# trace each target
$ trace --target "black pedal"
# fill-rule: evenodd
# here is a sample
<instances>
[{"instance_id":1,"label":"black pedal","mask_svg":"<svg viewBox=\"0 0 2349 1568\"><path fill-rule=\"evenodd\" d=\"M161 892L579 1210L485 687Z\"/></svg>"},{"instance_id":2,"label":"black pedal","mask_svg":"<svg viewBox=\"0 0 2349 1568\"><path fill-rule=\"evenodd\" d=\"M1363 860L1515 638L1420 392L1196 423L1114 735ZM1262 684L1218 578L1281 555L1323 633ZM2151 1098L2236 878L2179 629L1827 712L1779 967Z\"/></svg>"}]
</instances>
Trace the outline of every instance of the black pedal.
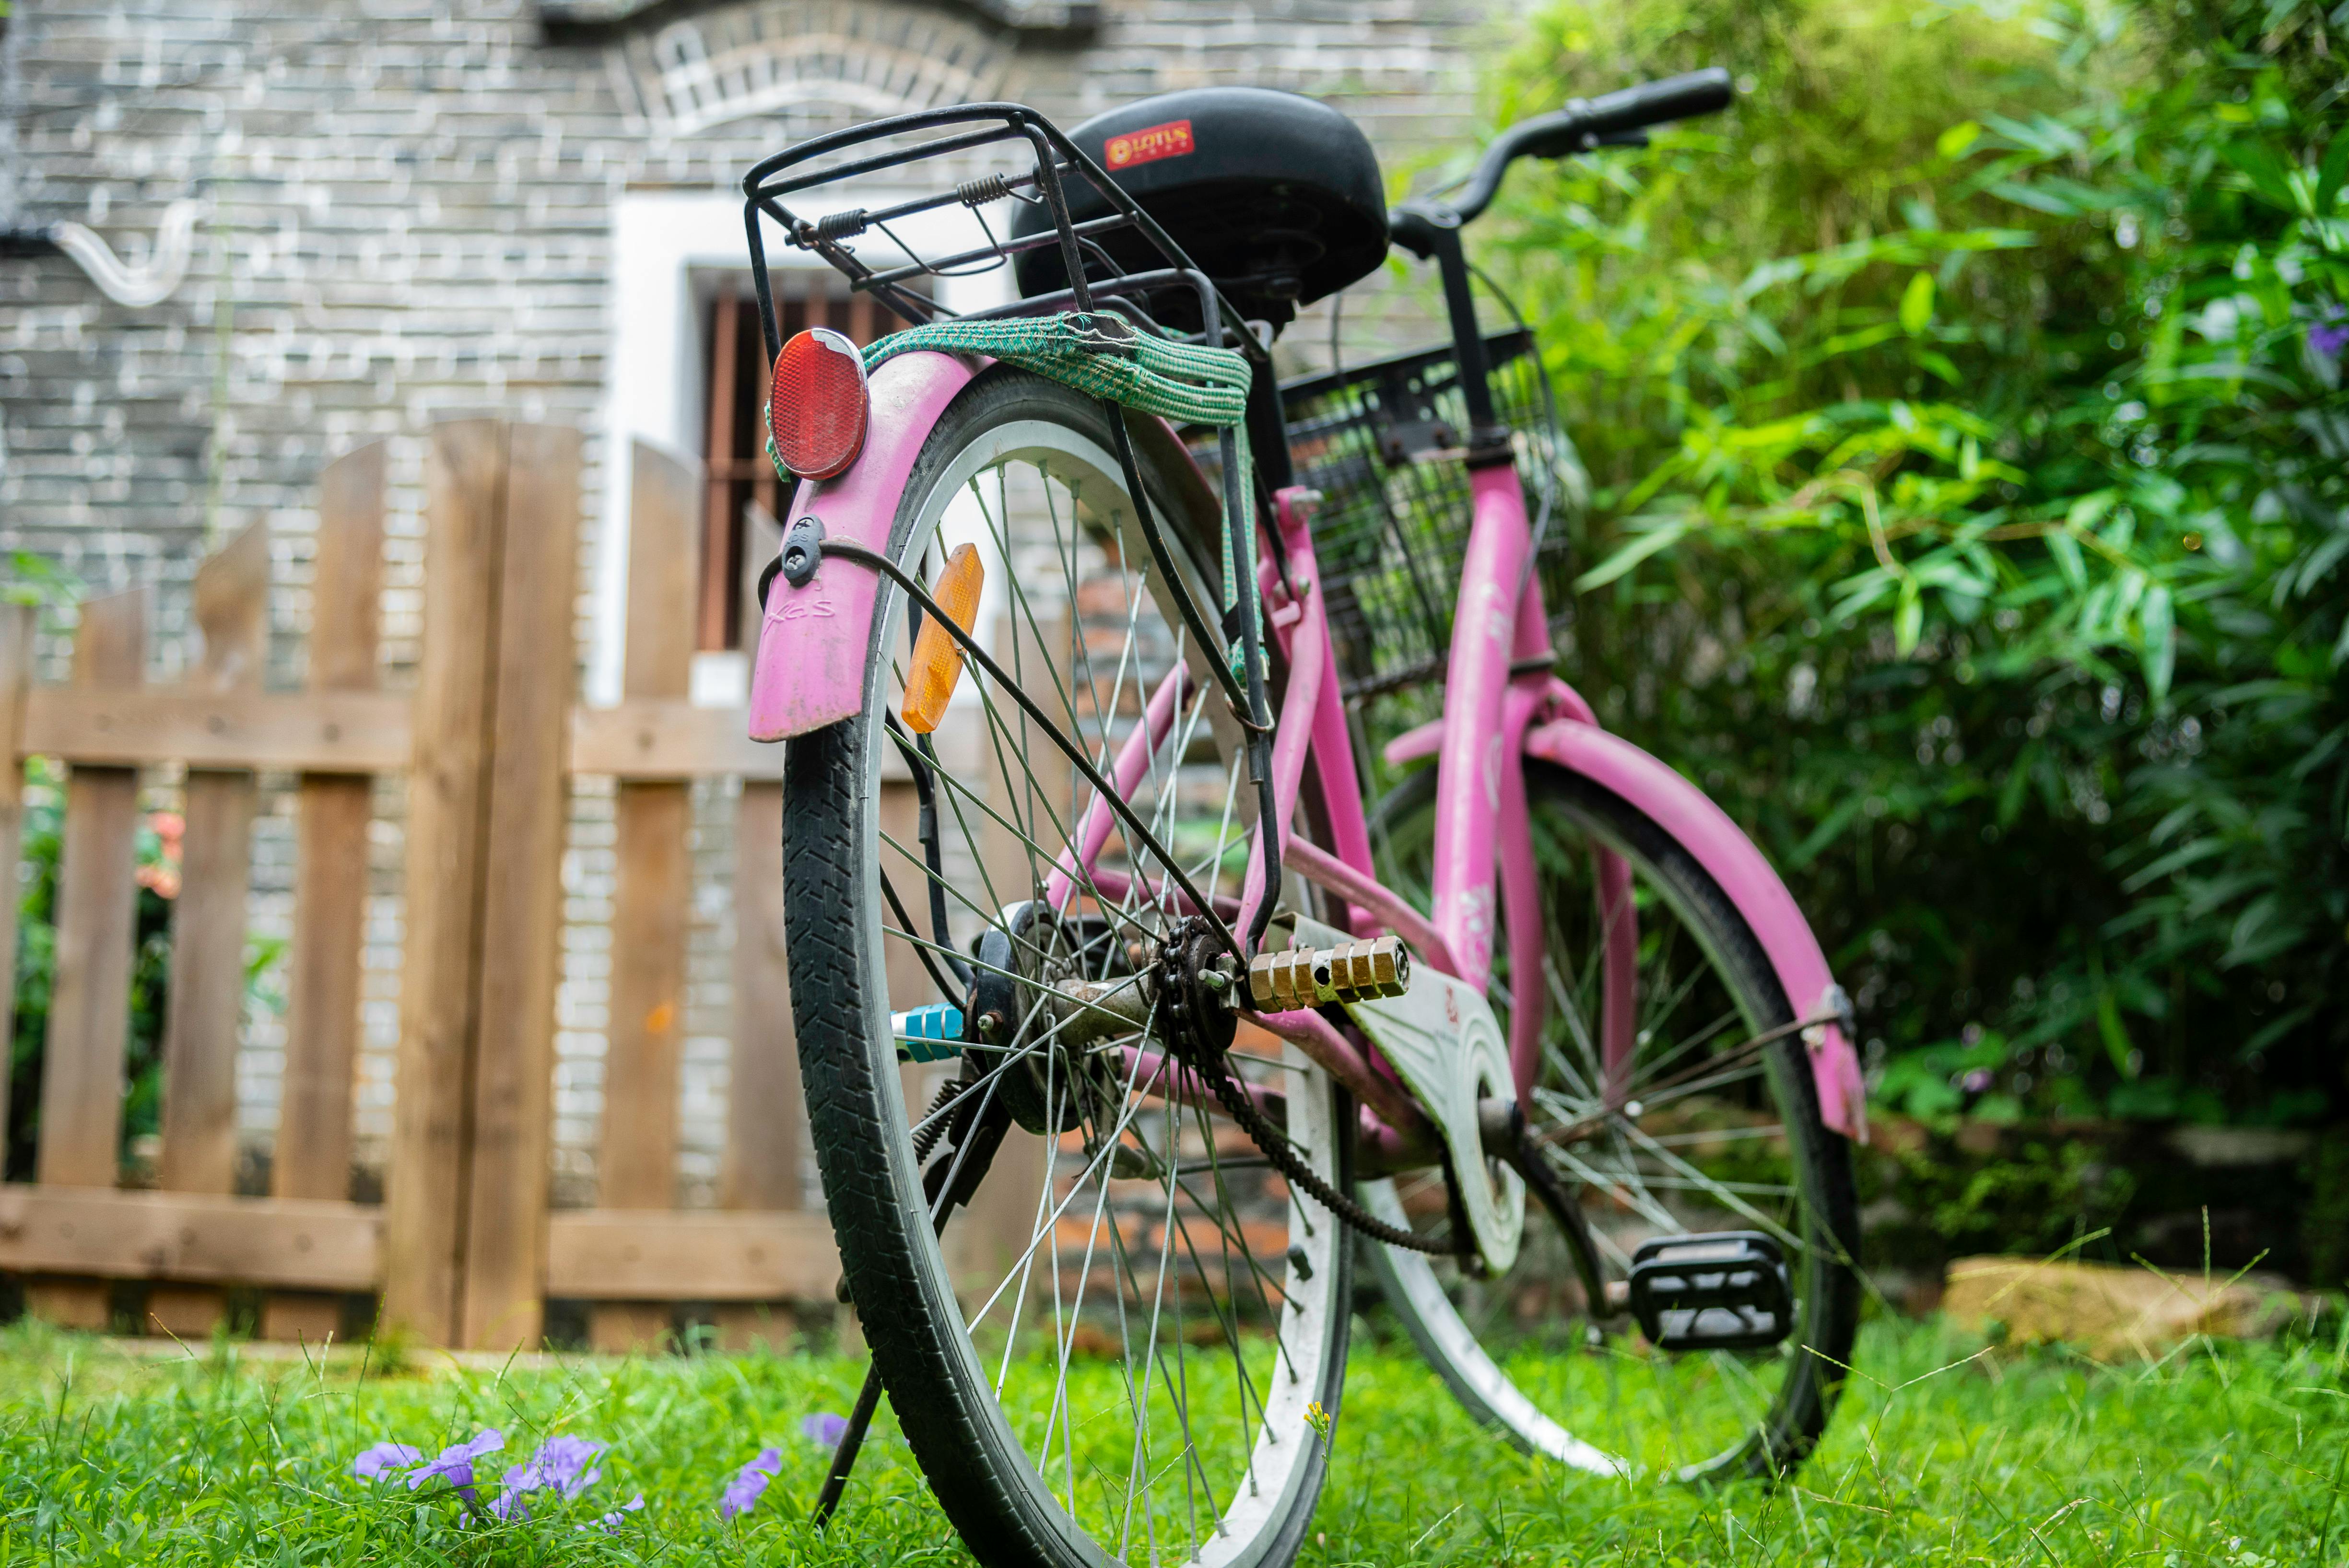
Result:
<instances>
[{"instance_id":1,"label":"black pedal","mask_svg":"<svg viewBox=\"0 0 2349 1568\"><path fill-rule=\"evenodd\" d=\"M1728 1232L1656 1238L1638 1247L1629 1276L1630 1308L1650 1342L1663 1350L1758 1349L1782 1343L1792 1331L1793 1301L1783 1252L1776 1239L1757 1232Z\"/></svg>"}]
</instances>

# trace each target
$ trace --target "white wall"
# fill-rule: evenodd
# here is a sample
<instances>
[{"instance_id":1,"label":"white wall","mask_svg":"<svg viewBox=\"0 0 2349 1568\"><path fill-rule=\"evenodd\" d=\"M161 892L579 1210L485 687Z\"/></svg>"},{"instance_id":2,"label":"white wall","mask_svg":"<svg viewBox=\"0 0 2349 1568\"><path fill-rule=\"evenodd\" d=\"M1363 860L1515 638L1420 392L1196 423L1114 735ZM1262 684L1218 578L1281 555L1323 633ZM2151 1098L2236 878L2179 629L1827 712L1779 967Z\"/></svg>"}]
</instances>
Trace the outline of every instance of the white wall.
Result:
<instances>
[{"instance_id":1,"label":"white wall","mask_svg":"<svg viewBox=\"0 0 2349 1568\"><path fill-rule=\"evenodd\" d=\"M624 655L632 443L644 438L698 462L702 444L706 383L700 333L701 306L714 283L731 273L747 293L749 269L741 197L729 191L629 191L614 204L611 346L603 421L606 442L605 526L598 542L593 643L586 664L586 701L605 706L619 700ZM978 233L966 210L950 208L892 228L923 249L968 246ZM1010 297L1009 269L941 281L937 297L952 310L978 310ZM740 659L707 655L696 674L697 700L740 701ZM862 187L854 200L799 200L792 210L812 217L853 205L878 208L908 198L906 191ZM781 243L771 223L765 234L770 268L822 266L813 257ZM857 242L876 264L884 264L886 242Z\"/></svg>"}]
</instances>

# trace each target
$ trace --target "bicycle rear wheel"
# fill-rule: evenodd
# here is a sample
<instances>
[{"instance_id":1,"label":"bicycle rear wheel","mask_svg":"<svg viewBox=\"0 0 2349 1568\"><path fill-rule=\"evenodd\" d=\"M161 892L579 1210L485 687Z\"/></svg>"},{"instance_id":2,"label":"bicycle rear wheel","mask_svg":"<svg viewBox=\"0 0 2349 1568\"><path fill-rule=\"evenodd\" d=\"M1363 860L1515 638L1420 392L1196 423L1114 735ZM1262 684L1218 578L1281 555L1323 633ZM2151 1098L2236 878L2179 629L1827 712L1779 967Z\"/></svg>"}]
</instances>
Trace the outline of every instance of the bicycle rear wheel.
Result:
<instances>
[{"instance_id":1,"label":"bicycle rear wheel","mask_svg":"<svg viewBox=\"0 0 2349 1568\"><path fill-rule=\"evenodd\" d=\"M1188 1561L1278 1568L1294 1555L1321 1485L1326 1456L1308 1411L1338 1409L1349 1319L1351 1263L1339 1224L1273 1180L1262 1156L1172 1059L1147 1008L1125 1007L1184 909L1166 867L1112 818L1092 844L1093 792L1010 694L970 667L934 741L916 741L896 721L914 637L904 593L885 583L869 651L864 714L790 744L784 888L793 1008L826 1202L871 1349L907 1439L949 1519L988 1564ZM1102 771L1130 779L1129 804L1212 904L1237 892L1253 798L1234 724L1209 668L1224 650L1193 645L1143 540L1101 405L1034 376L999 366L974 380L941 417L908 480L889 552L924 579L954 542L975 542L995 585L980 611L992 657ZM1234 1064L1309 1163L1328 1181L1344 1179L1343 1103L1326 1074L1292 1050ZM1178 455L1137 441L1152 509L1201 603L1217 603L1213 527L1185 507ZM947 1004L978 1022L937 1102L896 1053L909 1011ZM933 1229L940 1187L971 1168L985 1173L941 1239ZM978 1128L1012 1123L990 1158Z\"/></svg>"},{"instance_id":2,"label":"bicycle rear wheel","mask_svg":"<svg viewBox=\"0 0 2349 1568\"><path fill-rule=\"evenodd\" d=\"M1509 972L1503 941L1493 1000L1505 1019L1516 987L1539 984L1547 998L1544 1066L1526 1109L1530 1135L1581 1211L1611 1278L1619 1281L1640 1242L1694 1232L1761 1231L1784 1247L1795 1299L1792 1334L1771 1349L1665 1354L1616 1334L1598 1355L1581 1355L1588 1322L1620 1313L1582 1298L1556 1230L1529 1224L1527 1248L1509 1278L1475 1282L1416 1253L1368 1244L1363 1250L1386 1297L1433 1367L1471 1411L1523 1447L1596 1474L1671 1474L1683 1480L1782 1473L1801 1462L1826 1427L1850 1356L1859 1309L1857 1206L1847 1142L1823 1126L1805 1050L1795 1037L1753 1042L1798 1016L1742 915L1694 857L1630 802L1584 778L1529 759L1527 787L1546 930L1544 973L1522 978ZM1601 1040L1608 981L1591 851L1603 846L1630 863L1637 928L1637 1011L1631 1054L1609 1082ZM1372 813L1372 843L1389 884L1427 908L1435 790L1432 768L1404 781ZM1440 1191L1422 1178L1365 1187L1371 1203L1433 1229L1444 1223Z\"/></svg>"}]
</instances>

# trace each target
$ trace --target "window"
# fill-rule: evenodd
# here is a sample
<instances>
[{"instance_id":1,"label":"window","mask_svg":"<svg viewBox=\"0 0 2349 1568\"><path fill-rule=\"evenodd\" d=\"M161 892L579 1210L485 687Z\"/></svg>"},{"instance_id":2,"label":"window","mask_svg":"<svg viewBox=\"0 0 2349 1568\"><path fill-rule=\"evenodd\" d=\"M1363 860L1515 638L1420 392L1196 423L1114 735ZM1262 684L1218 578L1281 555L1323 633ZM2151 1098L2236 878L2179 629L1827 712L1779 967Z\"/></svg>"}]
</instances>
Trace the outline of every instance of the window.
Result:
<instances>
[{"instance_id":1,"label":"window","mask_svg":"<svg viewBox=\"0 0 2349 1568\"><path fill-rule=\"evenodd\" d=\"M750 589L768 556L780 545L781 486L766 454L761 419L771 366L766 359L755 298L729 290L709 302L704 315L709 392L703 447L706 489L701 579L698 596L698 647L706 652L740 648L754 631ZM842 280L826 271L773 269L779 330L785 340L808 326L828 326L843 333L860 347L907 323L864 294L850 294Z\"/></svg>"}]
</instances>

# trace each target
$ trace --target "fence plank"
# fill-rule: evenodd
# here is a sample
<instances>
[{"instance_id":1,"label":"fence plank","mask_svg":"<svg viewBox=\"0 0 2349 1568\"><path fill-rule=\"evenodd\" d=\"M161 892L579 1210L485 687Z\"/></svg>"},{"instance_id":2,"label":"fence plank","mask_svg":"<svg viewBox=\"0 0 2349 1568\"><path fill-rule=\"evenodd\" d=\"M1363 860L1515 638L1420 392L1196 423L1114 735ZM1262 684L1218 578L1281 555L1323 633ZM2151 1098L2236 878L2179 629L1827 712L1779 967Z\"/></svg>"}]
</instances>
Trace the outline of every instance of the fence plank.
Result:
<instances>
[{"instance_id":1,"label":"fence plank","mask_svg":"<svg viewBox=\"0 0 2349 1568\"><path fill-rule=\"evenodd\" d=\"M164 1079L159 1185L168 1191L222 1193L232 1191L235 1151L235 1064L241 1009L254 785L252 774L196 769L186 778L181 887L173 913L171 981L163 1044ZM258 687L265 649L269 562L267 525L257 521L199 567L194 587L195 614L205 636L201 683L223 691Z\"/></svg>"},{"instance_id":2,"label":"fence plank","mask_svg":"<svg viewBox=\"0 0 2349 1568\"><path fill-rule=\"evenodd\" d=\"M801 1170L808 1132L792 1020L785 954L781 841L784 800L781 783L745 779L740 787L734 829L732 994L734 1003L727 1106L728 1128L719 1186L720 1205L730 1210L800 1210L805 1202ZM721 1348L741 1351L762 1340L780 1349L798 1329L796 1317L764 1302L719 1303L714 1315Z\"/></svg>"},{"instance_id":3,"label":"fence plank","mask_svg":"<svg viewBox=\"0 0 2349 1568\"><path fill-rule=\"evenodd\" d=\"M319 521L311 594L312 622L307 685L319 691L366 691L377 686L387 451L380 440L357 449L334 460L321 475Z\"/></svg>"},{"instance_id":4,"label":"fence plank","mask_svg":"<svg viewBox=\"0 0 2349 1568\"><path fill-rule=\"evenodd\" d=\"M136 773L124 769L76 768L69 778L58 880L57 967L45 1053L39 1181L58 1184L111 1187L117 1181L135 898ZM143 673L148 594L143 589L86 602L75 639L72 677L75 685L127 684Z\"/></svg>"},{"instance_id":5,"label":"fence plank","mask_svg":"<svg viewBox=\"0 0 2349 1568\"><path fill-rule=\"evenodd\" d=\"M57 888L56 968L45 1047L36 1180L47 1184L111 1188L118 1181L136 903L135 858L139 779L129 769L77 767L68 779ZM75 640L72 679L77 686L133 684L144 672L148 593L142 589L85 602ZM107 1287L88 1282L38 1281L27 1288L27 1307L37 1315L78 1327L104 1326Z\"/></svg>"},{"instance_id":6,"label":"fence plank","mask_svg":"<svg viewBox=\"0 0 2349 1568\"><path fill-rule=\"evenodd\" d=\"M305 776L299 799L295 895L296 934L291 961L287 1053L272 1182L277 1195L295 1198L338 1198L347 1195L350 1177L352 1077L357 1041L372 801L371 781L363 777Z\"/></svg>"},{"instance_id":7,"label":"fence plank","mask_svg":"<svg viewBox=\"0 0 2349 1568\"><path fill-rule=\"evenodd\" d=\"M459 1343L460 1261L471 1048L479 1006L478 954L481 928L493 654L508 458L508 428L499 421L449 421L434 427L427 466L427 536L423 645L416 697L407 845L405 946L393 1152L387 1183L385 1318L440 1346Z\"/></svg>"},{"instance_id":8,"label":"fence plank","mask_svg":"<svg viewBox=\"0 0 2349 1568\"><path fill-rule=\"evenodd\" d=\"M372 789L365 776L305 773L300 786L295 901L297 936L292 964L288 1047L273 1185L280 1196L337 1199L348 1192L353 1073L357 1031ZM341 692L370 689L378 683L385 448L376 442L340 458L324 474L313 585L308 679L313 690Z\"/></svg>"},{"instance_id":9,"label":"fence plank","mask_svg":"<svg viewBox=\"0 0 2349 1568\"><path fill-rule=\"evenodd\" d=\"M357 1055L373 783L367 776L310 771L301 779L297 807L295 939L291 955L287 1045L272 1188L282 1198L341 1199L349 1193L354 1062ZM311 601L308 684L313 692L371 690L378 683L386 448L377 441L343 455L322 476ZM274 1295L264 1304L264 1336L319 1341L338 1326L340 1303L329 1298Z\"/></svg>"},{"instance_id":10,"label":"fence plank","mask_svg":"<svg viewBox=\"0 0 2349 1568\"><path fill-rule=\"evenodd\" d=\"M172 910L171 973L162 1048L164 1068L158 1185L166 1191L226 1194L233 1188L236 1133L235 1060L240 1037L251 838L257 795L252 772L193 769L184 779L181 887ZM258 690L265 655L269 576L269 533L266 522L254 522L200 565L194 581L193 613L202 634L202 660L192 685L220 692ZM224 1301L217 1288L166 1284L150 1292L146 1315L163 1331L185 1338L209 1338L223 1315Z\"/></svg>"},{"instance_id":11,"label":"fence plank","mask_svg":"<svg viewBox=\"0 0 2349 1568\"><path fill-rule=\"evenodd\" d=\"M379 1278L382 1210L349 1203L13 1184L0 1188L0 1273L106 1274L116 1277L290 1286L326 1292L372 1289ZM95 1299L103 1306L104 1287L96 1287Z\"/></svg>"},{"instance_id":12,"label":"fence plank","mask_svg":"<svg viewBox=\"0 0 2349 1568\"><path fill-rule=\"evenodd\" d=\"M599 1202L611 1209L659 1209L674 1202L687 935L692 897L689 786L675 780L625 780L616 799L616 860L609 1019L604 1072L604 1118L598 1160ZM689 690L695 625L698 469L640 440L632 449L629 560L623 687L626 697L678 703ZM591 1312L590 1340L598 1350L622 1350L660 1340L668 1330L668 1314L640 1305L598 1303Z\"/></svg>"},{"instance_id":13,"label":"fence plank","mask_svg":"<svg viewBox=\"0 0 2349 1568\"><path fill-rule=\"evenodd\" d=\"M632 448L630 533L623 691L629 696L682 698L689 689L694 633L697 467L640 439Z\"/></svg>"},{"instance_id":14,"label":"fence plank","mask_svg":"<svg viewBox=\"0 0 2349 1568\"><path fill-rule=\"evenodd\" d=\"M690 803L687 786L674 783L624 783L617 804L616 900L602 1132L598 1164L600 1201L606 1207L657 1208L673 1202L678 1137L678 1051L682 1035L685 949L692 892L689 853Z\"/></svg>"},{"instance_id":15,"label":"fence plank","mask_svg":"<svg viewBox=\"0 0 2349 1568\"><path fill-rule=\"evenodd\" d=\"M473 1073L471 1165L460 1320L463 1344L475 1348L537 1347L542 1333L549 1167L554 1003L561 906L568 732L576 655L574 616L582 439L575 428L518 424L512 427L503 545L498 567L494 707L497 735L491 758L485 835L494 848L482 874L477 1060Z\"/></svg>"},{"instance_id":16,"label":"fence plank","mask_svg":"<svg viewBox=\"0 0 2349 1568\"><path fill-rule=\"evenodd\" d=\"M780 779L781 769L781 747L750 740L740 709L696 707L680 699L625 699L615 707L580 709L571 746L571 767L576 773L632 779L667 779L734 774Z\"/></svg>"},{"instance_id":17,"label":"fence plank","mask_svg":"<svg viewBox=\"0 0 2349 1568\"><path fill-rule=\"evenodd\" d=\"M19 746L25 717L26 697L31 683L37 615L32 605L0 603L0 953L7 965L7 978L0 984L0 1167L5 1167L5 1130L9 1124L9 1076L6 1062L14 1039L14 956L16 953L19 904L17 878L21 846L24 774Z\"/></svg>"},{"instance_id":18,"label":"fence plank","mask_svg":"<svg viewBox=\"0 0 2349 1568\"><path fill-rule=\"evenodd\" d=\"M660 1209L674 1202L679 1043L682 1036L686 935L691 896L688 787L673 781L622 782L616 797L616 863L610 1009L605 1071L604 1119L598 1165L601 1202L606 1208ZM693 655L697 473L693 468L640 441L633 455L624 692L630 698L681 699L688 693Z\"/></svg>"},{"instance_id":19,"label":"fence plank","mask_svg":"<svg viewBox=\"0 0 2349 1568\"><path fill-rule=\"evenodd\" d=\"M46 755L76 764L133 767L177 761L195 767L363 773L396 771L409 766L411 749L409 703L406 696L368 693L254 693L222 695L187 688L98 689L86 693L46 686L32 693L17 756Z\"/></svg>"},{"instance_id":20,"label":"fence plank","mask_svg":"<svg viewBox=\"0 0 2349 1568\"><path fill-rule=\"evenodd\" d=\"M562 1212L552 1216L545 1282L549 1294L564 1297L648 1301L831 1301L839 1275L838 1257L827 1219L819 1214L600 1210Z\"/></svg>"},{"instance_id":21,"label":"fence plank","mask_svg":"<svg viewBox=\"0 0 2349 1568\"><path fill-rule=\"evenodd\" d=\"M782 789L779 783L744 781L740 797L734 833L733 919L734 923L732 1047L728 1096L728 1134L721 1179L721 1202L734 1210L796 1210L803 1205L802 1169L805 1113L792 1028L788 975L785 965L781 869Z\"/></svg>"}]
</instances>

